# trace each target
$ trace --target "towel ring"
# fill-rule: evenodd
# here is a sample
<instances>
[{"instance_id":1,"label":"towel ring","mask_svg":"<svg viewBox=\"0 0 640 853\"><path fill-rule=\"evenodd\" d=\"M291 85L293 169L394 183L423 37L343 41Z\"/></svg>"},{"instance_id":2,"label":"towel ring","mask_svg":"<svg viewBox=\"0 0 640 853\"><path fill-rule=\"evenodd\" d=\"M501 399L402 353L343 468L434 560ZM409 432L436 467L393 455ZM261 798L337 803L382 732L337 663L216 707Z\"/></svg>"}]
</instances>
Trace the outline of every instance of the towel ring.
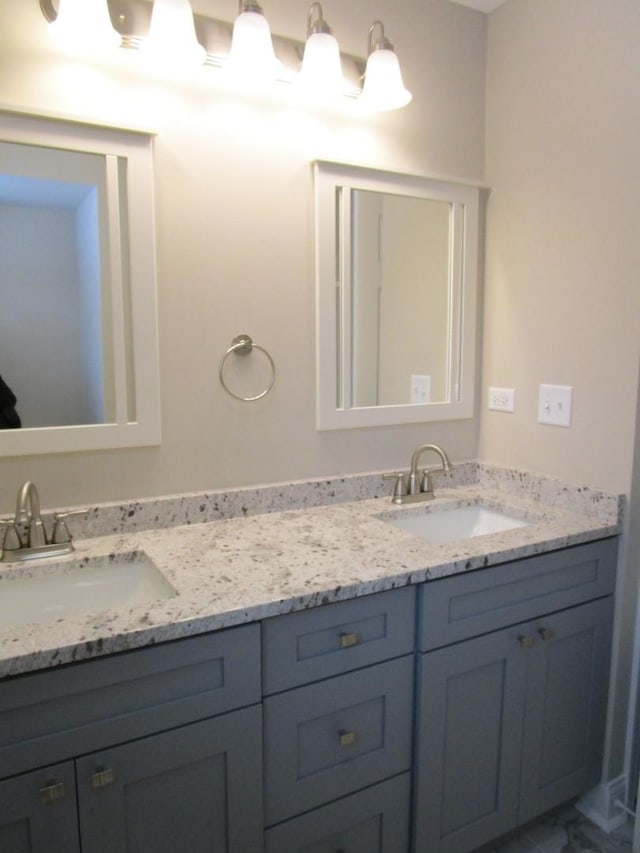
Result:
<instances>
[{"instance_id":1,"label":"towel ring","mask_svg":"<svg viewBox=\"0 0 640 853\"><path fill-rule=\"evenodd\" d=\"M254 343L251 337L246 334L240 334L233 338L231 345L226 351L221 361L219 369L219 378L222 386L229 395L238 400L245 402L255 401L264 397L270 392L275 382L276 376L276 368L272 358L265 348ZM237 394L229 388L224 379L224 370L227 360L232 353L243 356L250 354L253 350L258 350L265 355L269 363L271 370L271 378L266 388L258 394L254 396L242 396Z\"/></svg>"}]
</instances>

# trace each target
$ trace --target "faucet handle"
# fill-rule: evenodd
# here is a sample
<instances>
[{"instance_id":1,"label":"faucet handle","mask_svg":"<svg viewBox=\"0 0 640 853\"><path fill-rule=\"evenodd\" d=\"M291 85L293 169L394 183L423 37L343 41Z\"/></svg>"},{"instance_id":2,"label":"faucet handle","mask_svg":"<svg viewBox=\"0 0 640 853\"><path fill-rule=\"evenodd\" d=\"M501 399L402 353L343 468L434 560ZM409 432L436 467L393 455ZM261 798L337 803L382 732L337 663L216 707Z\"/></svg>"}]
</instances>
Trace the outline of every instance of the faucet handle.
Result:
<instances>
[{"instance_id":1,"label":"faucet handle","mask_svg":"<svg viewBox=\"0 0 640 853\"><path fill-rule=\"evenodd\" d=\"M2 542L2 552L18 550L23 546L21 538L15 523L15 519L12 517L0 519L0 526L4 527L5 530Z\"/></svg>"},{"instance_id":2,"label":"faucet handle","mask_svg":"<svg viewBox=\"0 0 640 853\"><path fill-rule=\"evenodd\" d=\"M51 542L55 544L62 544L72 542L72 536L66 523L66 519L76 516L85 515L89 512L88 508L79 509L62 512L58 512L54 514L54 523Z\"/></svg>"},{"instance_id":3,"label":"faucet handle","mask_svg":"<svg viewBox=\"0 0 640 853\"><path fill-rule=\"evenodd\" d=\"M404 474L401 472L394 472L392 473L384 474L382 479L394 479L395 481L393 493L392 502L397 503L402 502L401 498L407 495L407 488Z\"/></svg>"}]
</instances>

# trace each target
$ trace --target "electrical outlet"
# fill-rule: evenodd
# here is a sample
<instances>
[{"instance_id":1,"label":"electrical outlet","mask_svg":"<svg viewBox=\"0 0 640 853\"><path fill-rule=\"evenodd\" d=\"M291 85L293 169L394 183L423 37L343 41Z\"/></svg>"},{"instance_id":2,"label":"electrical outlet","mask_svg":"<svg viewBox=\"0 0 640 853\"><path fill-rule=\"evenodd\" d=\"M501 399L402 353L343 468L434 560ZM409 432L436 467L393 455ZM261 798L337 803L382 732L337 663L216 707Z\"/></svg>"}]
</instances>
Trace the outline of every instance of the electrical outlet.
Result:
<instances>
[{"instance_id":1,"label":"electrical outlet","mask_svg":"<svg viewBox=\"0 0 640 853\"><path fill-rule=\"evenodd\" d=\"M565 427L571 427L573 387L541 384L539 388L539 398L538 419L539 423Z\"/></svg>"},{"instance_id":2,"label":"electrical outlet","mask_svg":"<svg viewBox=\"0 0 640 853\"><path fill-rule=\"evenodd\" d=\"M431 376L427 375L411 374L411 383L410 402L413 404L422 404L431 402Z\"/></svg>"},{"instance_id":3,"label":"electrical outlet","mask_svg":"<svg viewBox=\"0 0 640 853\"><path fill-rule=\"evenodd\" d=\"M495 411L514 412L515 408L515 389L491 387L488 390L488 408Z\"/></svg>"}]
</instances>

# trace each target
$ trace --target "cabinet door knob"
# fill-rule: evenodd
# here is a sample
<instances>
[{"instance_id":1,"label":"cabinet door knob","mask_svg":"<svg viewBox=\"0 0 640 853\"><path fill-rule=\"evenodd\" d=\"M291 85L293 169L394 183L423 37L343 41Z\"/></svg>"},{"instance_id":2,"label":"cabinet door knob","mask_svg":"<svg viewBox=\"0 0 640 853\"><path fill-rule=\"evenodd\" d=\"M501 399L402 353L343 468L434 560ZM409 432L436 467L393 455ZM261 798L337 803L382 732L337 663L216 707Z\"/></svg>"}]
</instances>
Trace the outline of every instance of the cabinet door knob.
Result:
<instances>
[{"instance_id":1,"label":"cabinet door knob","mask_svg":"<svg viewBox=\"0 0 640 853\"><path fill-rule=\"evenodd\" d=\"M340 746L343 747L349 746L355 743L357 737L355 732L341 730L339 733L339 738Z\"/></svg>"},{"instance_id":2,"label":"cabinet door knob","mask_svg":"<svg viewBox=\"0 0 640 853\"><path fill-rule=\"evenodd\" d=\"M361 642L361 638L359 634L355 632L345 632L340 634L340 647L344 649L353 647L357 645Z\"/></svg>"},{"instance_id":3,"label":"cabinet door knob","mask_svg":"<svg viewBox=\"0 0 640 853\"><path fill-rule=\"evenodd\" d=\"M94 788L102 788L114 783L116 777L113 769L98 768L91 776L91 786Z\"/></svg>"},{"instance_id":4,"label":"cabinet door knob","mask_svg":"<svg viewBox=\"0 0 640 853\"><path fill-rule=\"evenodd\" d=\"M538 632L543 641L547 641L553 639L555 636L555 631L550 628L543 628L538 629Z\"/></svg>"},{"instance_id":5,"label":"cabinet door knob","mask_svg":"<svg viewBox=\"0 0 640 853\"><path fill-rule=\"evenodd\" d=\"M40 800L45 803L48 803L56 801L64 797L66 793L66 788L65 783L52 781L39 790Z\"/></svg>"},{"instance_id":6,"label":"cabinet door knob","mask_svg":"<svg viewBox=\"0 0 640 853\"><path fill-rule=\"evenodd\" d=\"M533 647L535 642L534 638L529 636L520 636L518 639L519 644L525 649L529 649Z\"/></svg>"}]
</instances>

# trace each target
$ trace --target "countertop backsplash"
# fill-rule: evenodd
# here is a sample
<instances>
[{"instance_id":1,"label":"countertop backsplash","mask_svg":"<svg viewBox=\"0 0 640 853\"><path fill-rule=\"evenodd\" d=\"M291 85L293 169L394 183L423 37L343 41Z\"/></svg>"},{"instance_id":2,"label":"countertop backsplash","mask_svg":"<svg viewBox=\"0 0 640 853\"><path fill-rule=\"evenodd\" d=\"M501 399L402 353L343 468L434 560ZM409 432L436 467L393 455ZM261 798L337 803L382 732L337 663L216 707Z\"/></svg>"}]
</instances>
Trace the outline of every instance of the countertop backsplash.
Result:
<instances>
[{"instance_id":1,"label":"countertop backsplash","mask_svg":"<svg viewBox=\"0 0 640 853\"><path fill-rule=\"evenodd\" d=\"M188 493L129 501L98 504L90 509L86 517L73 518L72 531L75 539L89 538L180 526L365 500L391 496L392 484L384 478L385 471L359 474L210 491ZM435 488L452 488L473 485L499 490L553 507L596 516L606 522L621 522L624 506L624 495L611 495L587 486L569 484L543 475L483 462L465 461L453 464L451 473L437 475Z\"/></svg>"}]
</instances>

